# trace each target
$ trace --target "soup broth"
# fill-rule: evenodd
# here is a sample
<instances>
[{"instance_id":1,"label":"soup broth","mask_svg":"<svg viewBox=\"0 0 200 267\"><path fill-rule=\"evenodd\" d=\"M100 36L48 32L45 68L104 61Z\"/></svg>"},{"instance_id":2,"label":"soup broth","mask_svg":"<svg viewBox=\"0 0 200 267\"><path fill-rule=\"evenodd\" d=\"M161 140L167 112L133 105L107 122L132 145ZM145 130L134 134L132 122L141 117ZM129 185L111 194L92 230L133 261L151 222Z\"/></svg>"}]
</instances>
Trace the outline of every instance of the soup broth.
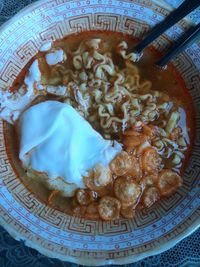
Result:
<instances>
[{"instance_id":1,"label":"soup broth","mask_svg":"<svg viewBox=\"0 0 200 267\"><path fill-rule=\"evenodd\" d=\"M37 58L39 62L42 75L41 83L45 86L49 85L53 87L66 86L70 93L64 96L53 92L42 92L30 105L51 99L70 104L106 139L115 140L122 144L122 152L109 164L110 172L108 181L102 181L102 171L101 166L96 166L94 170L90 170L89 175L83 178L87 189L77 189L73 197L65 197L60 190L56 190L42 181L40 175L34 172L22 176L24 184L41 199L53 207L75 216L82 216L89 219L98 219L109 220L119 218L119 216L130 218L134 217L138 208L148 208L160 199L174 193L182 183L181 178L189 158L194 138L194 111L191 97L179 73L171 63L165 70L155 67L154 62L162 56L152 47L145 50L141 59L137 62L133 62L134 55L131 51L137 41L133 37L120 33L105 31L90 31L68 36L64 39L54 42L53 50L62 49L67 57L63 62L50 66L45 62L45 52L39 52L33 60L26 66L13 85L10 91L15 92L23 84L24 78L30 65ZM19 151L19 133L9 126L10 136L15 134L16 140L14 150L17 158ZM80 90L83 100L74 93Z\"/></svg>"}]
</instances>

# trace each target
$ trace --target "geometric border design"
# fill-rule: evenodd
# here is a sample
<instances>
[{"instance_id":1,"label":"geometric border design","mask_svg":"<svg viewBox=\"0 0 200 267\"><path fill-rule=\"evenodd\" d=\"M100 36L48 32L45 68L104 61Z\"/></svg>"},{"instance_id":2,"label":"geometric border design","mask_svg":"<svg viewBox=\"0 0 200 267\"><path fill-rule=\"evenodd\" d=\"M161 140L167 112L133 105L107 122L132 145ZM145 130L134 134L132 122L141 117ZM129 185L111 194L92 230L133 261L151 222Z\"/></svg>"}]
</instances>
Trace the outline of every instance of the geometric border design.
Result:
<instances>
[{"instance_id":1,"label":"geometric border design","mask_svg":"<svg viewBox=\"0 0 200 267\"><path fill-rule=\"evenodd\" d=\"M45 205L22 184L20 178L21 172L19 167L13 159L12 150L12 141L8 134L8 125L0 120L0 223L17 239L25 240L26 244L51 257L57 257L61 259L84 264L97 265L115 263L127 263L135 261L152 254L158 253L170 247L196 229L200 222L200 198L199 194L200 162L200 92L199 88L200 80L200 44L195 44L173 62L178 71L182 76L193 99L196 112L196 140L189 164L184 175L184 184L176 194L149 210L148 215L140 211L133 220L122 219L110 222L93 221L72 217ZM43 0L33 4L22 11L0 29L0 90L7 90L21 70L36 53L41 46L48 40L56 40L72 33L76 33L87 30L111 30L130 34L140 38L154 25L168 14L168 10L153 3L149 0L120 1L106 0L85 0L77 1L55 0ZM156 49L163 50L170 46L172 38L176 39L188 26L187 22L182 21L159 38L155 44Z\"/></svg>"}]
</instances>

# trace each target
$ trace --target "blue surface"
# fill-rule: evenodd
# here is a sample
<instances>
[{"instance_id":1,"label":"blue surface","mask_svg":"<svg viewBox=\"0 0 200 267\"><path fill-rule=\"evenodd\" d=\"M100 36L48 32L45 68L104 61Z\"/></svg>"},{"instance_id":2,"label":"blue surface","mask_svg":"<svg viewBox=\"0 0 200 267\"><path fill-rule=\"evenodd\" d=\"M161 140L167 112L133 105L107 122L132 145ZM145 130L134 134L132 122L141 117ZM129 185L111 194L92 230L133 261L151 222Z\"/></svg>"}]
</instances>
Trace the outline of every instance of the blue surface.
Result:
<instances>
[{"instance_id":1,"label":"blue surface","mask_svg":"<svg viewBox=\"0 0 200 267\"><path fill-rule=\"evenodd\" d=\"M19 242L14 240L4 229L0 227L0 267L19 267L17 266L25 267L23 266L32 267L64 267L68 266L72 267L79 266L75 264L65 263L54 259L50 259L42 255L33 249L24 246L23 242ZM159 255L147 258L134 264L125 265L123 266L136 267L147 267L160 266L167 267L171 266L176 267L181 267L185 266L190 267L200 267L200 247L199 243L200 239L200 229L187 238L182 241L173 248ZM0 0L0 24L6 21L25 6L35 1L33 0ZM191 16L195 21L199 20L200 16L200 9L196 13ZM181 0L177 0L173 1L166 0L166 1L175 5L183 1Z\"/></svg>"}]
</instances>

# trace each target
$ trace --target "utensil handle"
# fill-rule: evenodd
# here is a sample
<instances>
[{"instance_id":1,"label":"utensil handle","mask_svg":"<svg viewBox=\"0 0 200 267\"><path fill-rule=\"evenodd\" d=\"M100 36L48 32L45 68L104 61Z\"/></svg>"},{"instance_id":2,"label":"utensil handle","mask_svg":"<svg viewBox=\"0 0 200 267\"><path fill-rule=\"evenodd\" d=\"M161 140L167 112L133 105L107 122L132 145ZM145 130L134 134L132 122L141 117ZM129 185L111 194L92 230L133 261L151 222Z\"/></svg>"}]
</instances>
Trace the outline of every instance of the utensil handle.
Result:
<instances>
[{"instance_id":1,"label":"utensil handle","mask_svg":"<svg viewBox=\"0 0 200 267\"><path fill-rule=\"evenodd\" d=\"M190 13L199 6L200 6L200 0L186 0L175 10L166 17L166 19L153 28L153 30L134 48L134 52L140 54L145 47L147 46L154 40L164 32L180 20Z\"/></svg>"},{"instance_id":2,"label":"utensil handle","mask_svg":"<svg viewBox=\"0 0 200 267\"><path fill-rule=\"evenodd\" d=\"M178 54L183 51L184 51L186 47L187 47L194 41L199 37L200 39L200 23L195 26L189 29L184 36L179 39L174 45L170 51L162 58L158 61L157 60L156 65L160 67L164 67L168 62Z\"/></svg>"}]
</instances>

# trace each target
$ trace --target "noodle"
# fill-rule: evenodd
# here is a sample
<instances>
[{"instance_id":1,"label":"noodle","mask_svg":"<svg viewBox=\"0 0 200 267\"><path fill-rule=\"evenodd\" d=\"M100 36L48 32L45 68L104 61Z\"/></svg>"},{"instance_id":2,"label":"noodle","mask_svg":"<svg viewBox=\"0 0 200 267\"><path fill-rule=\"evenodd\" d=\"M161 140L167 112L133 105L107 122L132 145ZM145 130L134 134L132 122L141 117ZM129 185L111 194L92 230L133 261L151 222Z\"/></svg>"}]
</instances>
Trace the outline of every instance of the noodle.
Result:
<instances>
[{"instance_id":1,"label":"noodle","mask_svg":"<svg viewBox=\"0 0 200 267\"><path fill-rule=\"evenodd\" d=\"M69 82L68 86L74 93L74 97L78 105L84 107L85 95L87 93L87 105L90 105L86 108L82 108L83 112L87 115L89 120L99 122L99 126L106 130L106 134L110 133L111 135L116 132L116 130L123 132L126 128L129 128L132 123L136 121L136 117L141 116L142 121L153 121L158 115L158 109L153 101L154 98L161 98L162 94L156 97L149 93L141 95L139 91L143 92L151 89L151 81L140 81L139 69L133 64L134 54L127 54L128 46L126 42L122 42L117 46L117 51L125 61L125 69L120 69L113 63L112 54L100 48L103 47L103 43L100 38L90 39L84 43L82 42L76 51L72 52L74 71L67 73L68 79L76 83L76 90ZM146 100L152 102L144 109ZM121 114L122 118L118 118L119 114ZM159 106L160 109L165 107ZM127 102L123 100L127 98ZM83 97L78 97L78 95Z\"/></svg>"},{"instance_id":2,"label":"noodle","mask_svg":"<svg viewBox=\"0 0 200 267\"><path fill-rule=\"evenodd\" d=\"M13 104L8 107L0 106L1 115L5 113L10 109L10 121L14 122L28 106L48 99L68 103L104 138L119 146L121 151L105 166L98 165L86 171L82 177L83 183L79 189L76 184L69 184L60 176L50 180L47 173L39 173L33 169L27 171L28 177L37 181L41 180L48 189L53 190L48 197L48 204L55 205L66 196L67 212L73 215L91 218L109 220L117 218L121 215L126 218L134 218L136 206L141 202L144 207L148 208L158 201L160 197L169 195L178 189L182 182L179 172L187 155L190 139L190 134L188 128L192 129L191 125L186 123L185 113L181 110L185 103L168 94L168 85L166 77L162 80L159 71L152 69L148 70L149 64L142 60L137 64L138 55L130 52L129 46L124 35L115 40L99 33L102 38L91 38L85 37L80 41L79 37L71 42L72 37L67 37L69 41L63 40L56 42L52 51L62 50L64 55L63 60L56 64L49 65L45 58L51 51L36 54L36 61L41 78L36 79L31 86L35 96L21 110L16 108L20 96L26 104L26 94L29 88L25 81L17 92L2 96ZM151 81L143 79L152 76L153 86ZM163 86L166 80L167 86ZM173 90L173 84L169 83ZM75 131L79 131L78 125Z\"/></svg>"}]
</instances>

